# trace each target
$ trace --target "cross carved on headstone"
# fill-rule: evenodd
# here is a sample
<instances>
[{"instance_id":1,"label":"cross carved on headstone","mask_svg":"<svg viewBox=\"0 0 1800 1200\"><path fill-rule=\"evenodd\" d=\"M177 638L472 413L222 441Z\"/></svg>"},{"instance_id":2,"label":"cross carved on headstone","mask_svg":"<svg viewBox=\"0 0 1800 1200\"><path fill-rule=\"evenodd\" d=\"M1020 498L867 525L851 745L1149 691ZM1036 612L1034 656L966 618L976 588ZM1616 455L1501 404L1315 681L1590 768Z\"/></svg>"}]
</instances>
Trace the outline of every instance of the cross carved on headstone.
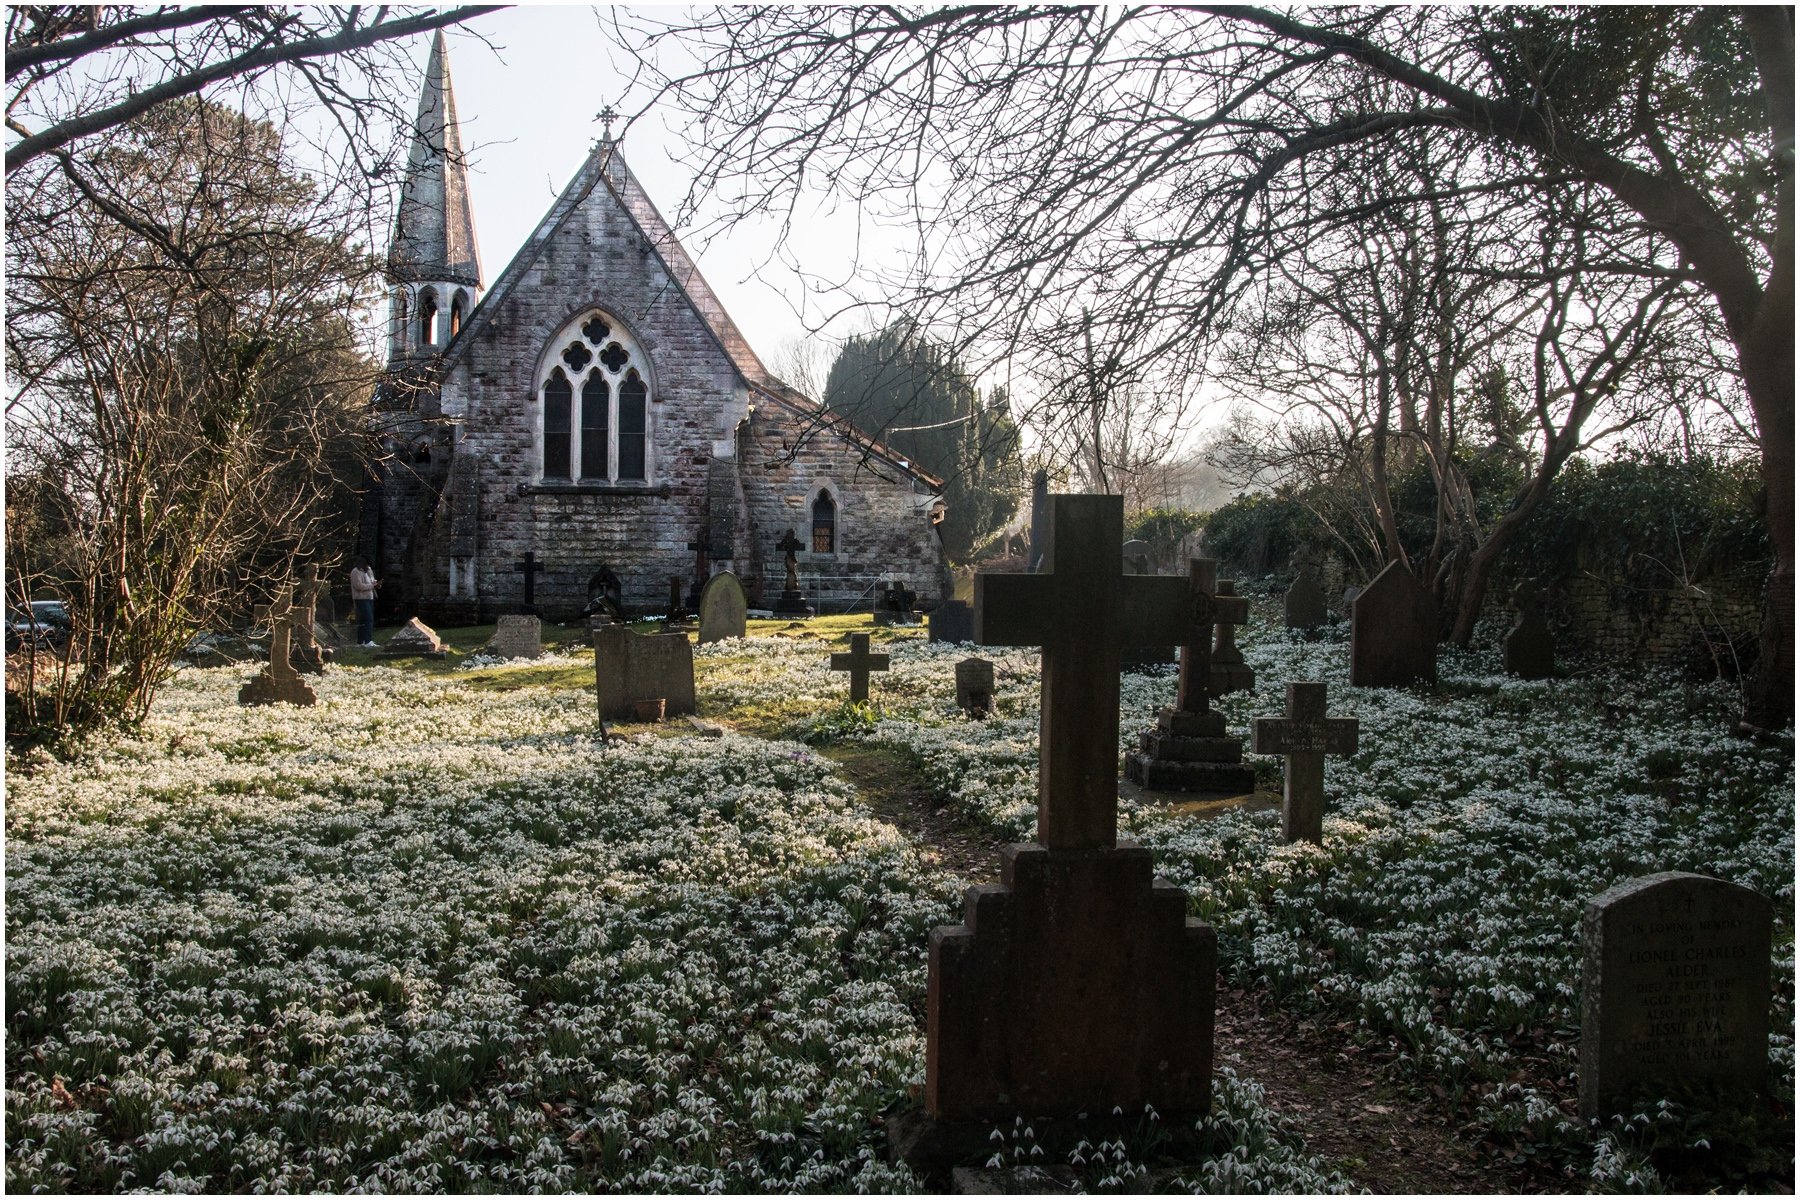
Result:
<instances>
[{"instance_id":1,"label":"cross carved on headstone","mask_svg":"<svg viewBox=\"0 0 1800 1200\"><path fill-rule=\"evenodd\" d=\"M830 660L830 670L850 671L850 701L855 702L868 701L869 671L885 671L889 670L890 656L886 654L870 654L870 636L866 633L852 633L851 638L851 650L847 653L833 653Z\"/></svg>"},{"instance_id":2,"label":"cross carved on headstone","mask_svg":"<svg viewBox=\"0 0 1800 1200\"><path fill-rule=\"evenodd\" d=\"M533 552L527 551L522 560L513 564L512 571L523 574L524 582L524 598L522 612L526 615L536 615L535 602L535 579L543 564L537 561Z\"/></svg>"},{"instance_id":3,"label":"cross carved on headstone","mask_svg":"<svg viewBox=\"0 0 1800 1200\"><path fill-rule=\"evenodd\" d=\"M1220 594L1217 578L1217 561L1208 559L1190 559L1187 581L1192 597L1192 622L1182 649L1176 706L1184 712L1207 713L1214 639L1213 625L1243 624L1249 620L1249 602L1247 598Z\"/></svg>"},{"instance_id":4,"label":"cross carved on headstone","mask_svg":"<svg viewBox=\"0 0 1800 1200\"><path fill-rule=\"evenodd\" d=\"M1125 576L1122 571L1123 501L1119 496L1058 495L1047 497L1044 556L1037 574L976 574L975 579L975 641L983 645L1042 646L1038 841L1051 849L1110 847L1117 843L1119 653L1126 647L1165 646L1188 639L1194 622L1188 579L1172 576Z\"/></svg>"},{"instance_id":5,"label":"cross carved on headstone","mask_svg":"<svg viewBox=\"0 0 1800 1200\"><path fill-rule=\"evenodd\" d=\"M1283 835L1287 843L1304 839L1320 844L1322 836L1324 755L1350 755L1357 750L1358 723L1355 719L1326 717L1326 683L1288 682L1286 717L1257 717L1252 719L1252 751L1259 754L1285 755L1284 778Z\"/></svg>"}]
</instances>

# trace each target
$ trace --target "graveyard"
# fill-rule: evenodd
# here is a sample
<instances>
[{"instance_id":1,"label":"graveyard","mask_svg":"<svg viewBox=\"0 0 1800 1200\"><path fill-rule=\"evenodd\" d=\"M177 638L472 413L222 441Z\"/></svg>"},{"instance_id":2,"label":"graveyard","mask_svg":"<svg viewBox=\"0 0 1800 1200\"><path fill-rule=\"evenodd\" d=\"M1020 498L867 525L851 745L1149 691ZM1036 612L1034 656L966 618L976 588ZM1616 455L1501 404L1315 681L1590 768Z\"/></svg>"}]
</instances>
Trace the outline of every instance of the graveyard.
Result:
<instances>
[{"instance_id":1,"label":"graveyard","mask_svg":"<svg viewBox=\"0 0 1800 1200\"><path fill-rule=\"evenodd\" d=\"M327 1190L918 1191L952 1183L890 1154L890 1133L921 1109L927 1075L927 953L933 930L959 921L964 888L998 878L1001 847L1037 834L1040 650L929 641L919 627L872 627L867 615L748 621L747 635L692 646L699 729L684 716L613 722L601 741L587 630L547 625L535 660L483 654L493 626L443 630L444 658L393 659L352 647L310 681L316 703L239 706L249 665L180 671L139 730L62 760L16 758L9 770L8 1185L16 1190ZM1358 722L1354 743L1324 753L1320 842L1283 838L1283 757L1246 755L1263 799L1207 815L1121 796L1116 823L1216 935L1217 1013L1208 1104L1171 1135L1160 1112L1128 1113L1102 1136L1056 1147L1033 1113L983 1117L984 1145L966 1169L1011 1177L1017 1190L1197 1192L1779 1190L1792 1178L1793 820L1791 747L1727 737L1729 688L1593 667L1534 682L1503 674L1498 643L1440 654L1434 687L1354 688L1345 626L1305 639L1282 629L1280 594L1244 587L1249 618L1236 637L1255 684L1211 701L1234 736L1289 711L1288 683L1323 682L1328 720ZM1583 919L1591 900L1624 881L1668 870L1728 878L1773 903L1772 1016L1760 1096L1736 1109L1676 1089L1590 1123L1581 1110ZM1114 739L1121 761L1178 695L1172 663L1122 673ZM974 653L993 663L992 716L971 721L957 705L955 665ZM884 660L857 703L840 657Z\"/></svg>"}]
</instances>

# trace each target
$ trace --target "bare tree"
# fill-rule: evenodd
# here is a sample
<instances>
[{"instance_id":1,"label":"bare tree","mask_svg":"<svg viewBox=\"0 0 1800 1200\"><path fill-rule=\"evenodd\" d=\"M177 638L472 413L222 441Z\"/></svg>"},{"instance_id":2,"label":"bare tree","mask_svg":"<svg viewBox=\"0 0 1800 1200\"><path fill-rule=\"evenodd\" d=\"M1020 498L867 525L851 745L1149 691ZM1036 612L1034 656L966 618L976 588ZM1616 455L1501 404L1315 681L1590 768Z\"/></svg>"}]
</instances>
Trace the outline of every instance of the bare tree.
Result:
<instances>
[{"instance_id":1,"label":"bare tree","mask_svg":"<svg viewBox=\"0 0 1800 1200\"><path fill-rule=\"evenodd\" d=\"M9 490L6 595L19 605L47 589L68 600L73 629L66 654L28 658L8 731L16 737L140 718L193 630L244 613L257 590L289 575L295 558L316 551L334 516L342 464L357 461L376 364L358 350L356 318L371 267L349 236L363 218L359 207L295 171L274 128L205 101L171 101L109 134L93 154L112 203L168 230L178 263L134 235L59 173L46 172L27 200L8 190L8 364L14 377L30 381L8 410L8 474L28 482L16 510Z\"/></svg>"},{"instance_id":2,"label":"bare tree","mask_svg":"<svg viewBox=\"0 0 1800 1200\"><path fill-rule=\"evenodd\" d=\"M1608 223L1641 235L1614 269L1652 295L1673 278L1692 285L1715 309L1732 343L1762 447L1768 528L1778 556L1768 584L1762 653L1745 714L1749 725L1778 728L1792 717L1793 571L1793 9L1377 9L951 8L922 12L886 8L721 10L680 26L635 25L646 54L667 38L701 48L703 67L663 81L660 94L686 107L701 166L694 194L733 196L720 219L783 209L817 186L849 191L866 209L915 226L921 251L904 290L920 314L1005 348L1044 342L1047 326L1077 337L1076 313L1101 310L1155 335L1133 340L1141 361L1199 376L1211 334L1255 280L1321 232L1368 216L1368 208L1335 209L1320 177L1363 170L1406 134L1473 139L1482 147L1458 170L1456 188L1522 197L1580 191L1584 213L1609 207Z\"/></svg>"}]
</instances>

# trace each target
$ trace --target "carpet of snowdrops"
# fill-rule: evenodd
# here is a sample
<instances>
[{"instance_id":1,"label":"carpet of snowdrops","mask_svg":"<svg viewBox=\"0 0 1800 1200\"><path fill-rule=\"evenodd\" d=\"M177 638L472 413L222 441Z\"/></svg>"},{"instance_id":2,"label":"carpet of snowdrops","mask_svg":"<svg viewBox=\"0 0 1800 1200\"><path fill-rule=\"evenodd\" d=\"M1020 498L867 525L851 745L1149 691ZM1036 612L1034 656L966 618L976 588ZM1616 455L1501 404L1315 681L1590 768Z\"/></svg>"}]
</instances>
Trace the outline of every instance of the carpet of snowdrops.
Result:
<instances>
[{"instance_id":1,"label":"carpet of snowdrops","mask_svg":"<svg viewBox=\"0 0 1800 1200\"><path fill-rule=\"evenodd\" d=\"M880 1120L922 1080L925 947L930 927L955 919L962 880L922 867L916 846L869 812L816 746L858 739L899 753L968 821L1007 839L1029 837L1035 818L1036 654L997 652L998 718L972 725L955 713L951 667L968 649L900 639L871 706L849 706L817 640L753 637L700 648L703 711L775 702L816 708L785 740L636 737L601 745L588 690L564 686L474 687L468 674L331 668L314 709L237 707L242 670L182 671L142 727L63 763L12 764L7 805L7 1178L10 1190L347 1190L900 1191L920 1182L886 1161ZM1242 638L1258 686L1221 704L1239 731L1250 714L1279 712L1287 679L1326 679L1333 713L1362 720L1359 754L1328 762L1325 845L1282 847L1273 813L1234 813L1206 822L1127 804L1121 821L1219 930L1222 971L1289 1004L1352 1017L1360 1037L1392 1048L1397 1072L1462 1099L1493 1132L1569 1157L1602 1189L1656 1187L1649 1152L1669 1111L1593 1127L1572 1118L1581 909L1620 878L1672 868L1717 874L1771 895L1778 915L1771 1085L1792 1102L1793 747L1755 747L1724 736L1730 694L1642 673L1525 684L1498 675L1490 654L1449 655L1439 692L1350 690L1341 637L1306 643L1255 631ZM1222 1074L1204 1134L1212 1156L1176 1182L1195 1192L1338 1191L1355 1185L1306 1154L1253 1082ZM1128 742L1175 687L1169 672L1125 676L1121 737ZM1088 1153L1082 1176L1090 1190L1134 1190L1136 1148L1120 1144ZM519 667L481 665L489 685Z\"/></svg>"},{"instance_id":2,"label":"carpet of snowdrops","mask_svg":"<svg viewBox=\"0 0 1800 1200\"><path fill-rule=\"evenodd\" d=\"M318 706L241 709L234 700L243 669L180 672L140 730L101 741L71 762L12 763L7 806L7 1181L9 1190L905 1191L921 1182L887 1161L880 1118L922 1081L925 950L930 927L955 919L962 881L922 868L917 848L867 812L825 759L798 741L631 737L601 745L588 689L473 687L470 674L334 668L316 682ZM1343 1190L1348 1182L1303 1155L1249 1083L1225 1077L1204 1135L1216 1152L1181 1181L1192 1190ZM1140 1166L1120 1143L1088 1150L1085 1178L1095 1190L1127 1190ZM768 661L757 642L706 650ZM580 654L518 671L589 664ZM808 656L781 643L797 676Z\"/></svg>"}]
</instances>

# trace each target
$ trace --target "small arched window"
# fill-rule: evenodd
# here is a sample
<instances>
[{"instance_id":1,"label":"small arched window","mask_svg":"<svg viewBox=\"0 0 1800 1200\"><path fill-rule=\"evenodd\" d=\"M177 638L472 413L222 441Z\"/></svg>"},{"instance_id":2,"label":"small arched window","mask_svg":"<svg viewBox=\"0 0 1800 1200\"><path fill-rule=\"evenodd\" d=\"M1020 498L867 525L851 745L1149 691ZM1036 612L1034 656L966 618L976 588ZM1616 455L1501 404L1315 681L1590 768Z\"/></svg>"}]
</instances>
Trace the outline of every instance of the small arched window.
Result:
<instances>
[{"instance_id":1,"label":"small arched window","mask_svg":"<svg viewBox=\"0 0 1800 1200\"><path fill-rule=\"evenodd\" d=\"M570 423L573 391L571 384L561 368L557 368L543 387L544 406L543 476L547 479L570 480L571 456Z\"/></svg>"},{"instance_id":2,"label":"small arched window","mask_svg":"<svg viewBox=\"0 0 1800 1200\"><path fill-rule=\"evenodd\" d=\"M467 292L459 289L456 294L451 307L449 334L447 340L452 340L460 333L466 314L468 302Z\"/></svg>"},{"instance_id":3,"label":"small arched window","mask_svg":"<svg viewBox=\"0 0 1800 1200\"><path fill-rule=\"evenodd\" d=\"M393 337L398 341L400 350L404 351L406 335L409 329L409 295L404 287L396 290L393 309L394 317Z\"/></svg>"},{"instance_id":4,"label":"small arched window","mask_svg":"<svg viewBox=\"0 0 1800 1200\"><path fill-rule=\"evenodd\" d=\"M582 391L581 430L582 462L581 474L584 479L606 479L610 477L608 466L608 433L611 390L601 371L597 368L589 374Z\"/></svg>"},{"instance_id":5,"label":"small arched window","mask_svg":"<svg viewBox=\"0 0 1800 1200\"><path fill-rule=\"evenodd\" d=\"M619 387L618 480L643 481L646 477L646 411L647 389L635 369L630 371Z\"/></svg>"},{"instance_id":6,"label":"small arched window","mask_svg":"<svg viewBox=\"0 0 1800 1200\"><path fill-rule=\"evenodd\" d=\"M434 292L428 289L420 294L419 321L419 340L421 345L434 345L438 312L438 303Z\"/></svg>"},{"instance_id":7,"label":"small arched window","mask_svg":"<svg viewBox=\"0 0 1800 1200\"><path fill-rule=\"evenodd\" d=\"M822 488L812 506L812 528L811 549L813 553L832 554L836 552L836 518L837 506L828 489Z\"/></svg>"}]
</instances>

